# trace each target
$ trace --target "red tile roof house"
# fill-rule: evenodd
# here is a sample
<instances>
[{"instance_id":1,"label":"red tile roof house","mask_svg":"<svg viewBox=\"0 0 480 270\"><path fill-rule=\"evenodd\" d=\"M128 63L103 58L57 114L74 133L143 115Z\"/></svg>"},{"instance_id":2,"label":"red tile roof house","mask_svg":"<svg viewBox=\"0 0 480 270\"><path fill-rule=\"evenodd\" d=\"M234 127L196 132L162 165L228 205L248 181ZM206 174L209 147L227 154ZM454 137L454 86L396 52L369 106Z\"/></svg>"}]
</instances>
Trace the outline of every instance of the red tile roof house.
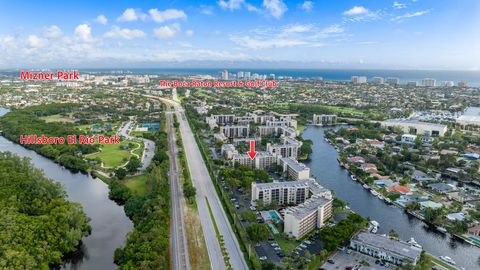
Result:
<instances>
[{"instance_id":1,"label":"red tile roof house","mask_svg":"<svg viewBox=\"0 0 480 270\"><path fill-rule=\"evenodd\" d=\"M480 237L480 225L476 225L476 226L471 227L467 229L468 233L468 234L478 237Z\"/></svg>"},{"instance_id":2,"label":"red tile roof house","mask_svg":"<svg viewBox=\"0 0 480 270\"><path fill-rule=\"evenodd\" d=\"M373 147L375 147L383 149L385 145L384 144L384 143L378 140L371 140L367 142L369 143L367 144L369 144Z\"/></svg>"},{"instance_id":3,"label":"red tile roof house","mask_svg":"<svg viewBox=\"0 0 480 270\"><path fill-rule=\"evenodd\" d=\"M392 193L397 193L403 195L405 195L411 193L410 189L406 186L394 186L392 187L388 187L386 188L387 192Z\"/></svg>"},{"instance_id":4,"label":"red tile roof house","mask_svg":"<svg viewBox=\"0 0 480 270\"><path fill-rule=\"evenodd\" d=\"M378 171L376 165L371 163L365 163L361 165L361 169L366 172L371 174L378 173Z\"/></svg>"},{"instance_id":5,"label":"red tile roof house","mask_svg":"<svg viewBox=\"0 0 480 270\"><path fill-rule=\"evenodd\" d=\"M355 157L350 157L346 160L350 163L358 163L362 164L365 163L365 159L363 157L357 156L353 156Z\"/></svg>"}]
</instances>

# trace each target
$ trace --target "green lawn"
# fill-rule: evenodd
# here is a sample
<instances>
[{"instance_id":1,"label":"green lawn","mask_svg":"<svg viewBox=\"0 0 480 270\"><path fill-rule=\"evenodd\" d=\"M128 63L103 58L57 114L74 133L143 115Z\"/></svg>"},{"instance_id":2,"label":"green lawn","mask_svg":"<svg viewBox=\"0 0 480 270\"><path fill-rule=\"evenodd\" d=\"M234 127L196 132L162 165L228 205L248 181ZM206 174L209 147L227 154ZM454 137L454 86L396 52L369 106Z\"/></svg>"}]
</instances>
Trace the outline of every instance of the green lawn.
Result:
<instances>
[{"instance_id":1,"label":"green lawn","mask_svg":"<svg viewBox=\"0 0 480 270\"><path fill-rule=\"evenodd\" d=\"M275 240L279 245L283 251L288 253L295 250L295 249L301 242L294 239L287 239L280 235L275 236Z\"/></svg>"},{"instance_id":2,"label":"green lawn","mask_svg":"<svg viewBox=\"0 0 480 270\"><path fill-rule=\"evenodd\" d=\"M94 159L98 157L102 160L104 167L113 167L120 166L126 163L131 156L130 150L125 150L121 149L121 145L128 145L129 141L123 141L119 144L103 144L99 153L92 154L85 157L88 159Z\"/></svg>"},{"instance_id":3,"label":"green lawn","mask_svg":"<svg viewBox=\"0 0 480 270\"><path fill-rule=\"evenodd\" d=\"M129 188L135 193L139 195L143 195L147 194L148 190L147 183L147 177L144 175L140 175L138 176L130 177L123 180L125 185Z\"/></svg>"},{"instance_id":4,"label":"green lawn","mask_svg":"<svg viewBox=\"0 0 480 270\"><path fill-rule=\"evenodd\" d=\"M134 147L136 148L139 143L140 145L140 147L132 152L136 154L139 156L140 159L142 157L144 148L144 143L143 141L139 141L137 142L132 142L136 145Z\"/></svg>"},{"instance_id":5,"label":"green lawn","mask_svg":"<svg viewBox=\"0 0 480 270\"><path fill-rule=\"evenodd\" d=\"M59 114L55 114L55 115L46 116L44 117L40 117L41 119L46 121L47 123L54 122L65 122L72 123L75 121L72 118L66 117Z\"/></svg>"}]
</instances>

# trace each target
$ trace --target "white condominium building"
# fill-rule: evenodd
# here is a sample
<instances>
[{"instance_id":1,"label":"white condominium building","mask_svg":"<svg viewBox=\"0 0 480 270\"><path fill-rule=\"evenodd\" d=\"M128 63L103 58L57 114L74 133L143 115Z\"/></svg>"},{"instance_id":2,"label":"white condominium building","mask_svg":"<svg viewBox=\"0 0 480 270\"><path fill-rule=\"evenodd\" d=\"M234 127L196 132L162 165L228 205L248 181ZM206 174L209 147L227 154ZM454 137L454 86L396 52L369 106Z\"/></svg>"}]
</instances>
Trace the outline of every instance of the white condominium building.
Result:
<instances>
[{"instance_id":1,"label":"white condominium building","mask_svg":"<svg viewBox=\"0 0 480 270\"><path fill-rule=\"evenodd\" d=\"M233 144L223 144L221 147L221 153L225 158L229 160L233 159L234 155L238 155L238 152Z\"/></svg>"},{"instance_id":2,"label":"white condominium building","mask_svg":"<svg viewBox=\"0 0 480 270\"><path fill-rule=\"evenodd\" d=\"M298 180L305 180L310 178L310 168L305 165L306 164L300 163L298 161L288 157L284 157L286 158L281 158L280 161L279 165L283 167L283 172L286 173L288 178L295 181Z\"/></svg>"},{"instance_id":3,"label":"white condominium building","mask_svg":"<svg viewBox=\"0 0 480 270\"><path fill-rule=\"evenodd\" d=\"M232 158L232 161L241 165L250 166L250 167L254 165L254 163L253 161L248 154L234 154Z\"/></svg>"},{"instance_id":4,"label":"white condominium building","mask_svg":"<svg viewBox=\"0 0 480 270\"><path fill-rule=\"evenodd\" d=\"M290 137L282 136L283 144L273 144L267 143L267 151L271 153L278 158L285 157L290 157L294 159L297 159L302 143L299 141L295 139Z\"/></svg>"},{"instance_id":5,"label":"white condominium building","mask_svg":"<svg viewBox=\"0 0 480 270\"><path fill-rule=\"evenodd\" d=\"M237 150L232 150L233 145L227 144L229 146L223 145L222 146L222 154L228 159L232 159L232 162L247 166L255 167L253 168L257 169L266 170L271 168L272 166L276 164L276 159L271 153L264 151L257 151L256 157L252 160L249 155L245 154L239 154ZM226 147L224 152L224 146Z\"/></svg>"},{"instance_id":6,"label":"white condominium building","mask_svg":"<svg viewBox=\"0 0 480 270\"><path fill-rule=\"evenodd\" d=\"M285 212L284 221L284 232L288 235L297 239L301 238L314 229L323 227L325 223L332 215L333 209L332 211L333 199L331 198L326 198L318 195L314 195L304 203L297 206L288 208Z\"/></svg>"},{"instance_id":7,"label":"white condominium building","mask_svg":"<svg viewBox=\"0 0 480 270\"><path fill-rule=\"evenodd\" d=\"M402 128L403 132L415 135L423 135L431 137L443 137L447 131L447 126L442 124L430 123L426 122L422 122L414 120L401 120L392 119L380 122L383 127L397 127Z\"/></svg>"},{"instance_id":8,"label":"white condominium building","mask_svg":"<svg viewBox=\"0 0 480 270\"><path fill-rule=\"evenodd\" d=\"M252 183L251 203L256 205L256 202L261 201L266 205L273 203L273 202L279 205L286 205L299 204L304 202L312 195L317 195L331 199L332 197L331 191L318 184L315 179L310 179L306 180L267 183Z\"/></svg>"},{"instance_id":9,"label":"white condominium building","mask_svg":"<svg viewBox=\"0 0 480 270\"><path fill-rule=\"evenodd\" d=\"M233 114L230 114L226 115L211 115L210 118L213 118L216 122L217 124L222 125L230 124L234 123L235 119L235 115Z\"/></svg>"},{"instance_id":10,"label":"white condominium building","mask_svg":"<svg viewBox=\"0 0 480 270\"><path fill-rule=\"evenodd\" d=\"M221 126L220 128L220 132L224 134L228 138L244 138L248 137L249 131L249 126L239 125L227 125L225 126Z\"/></svg>"},{"instance_id":11,"label":"white condominium building","mask_svg":"<svg viewBox=\"0 0 480 270\"><path fill-rule=\"evenodd\" d=\"M313 116L313 124L316 125L326 126L327 125L332 125L336 124L337 120L337 116L335 115L329 115L323 114L319 115L315 114Z\"/></svg>"}]
</instances>

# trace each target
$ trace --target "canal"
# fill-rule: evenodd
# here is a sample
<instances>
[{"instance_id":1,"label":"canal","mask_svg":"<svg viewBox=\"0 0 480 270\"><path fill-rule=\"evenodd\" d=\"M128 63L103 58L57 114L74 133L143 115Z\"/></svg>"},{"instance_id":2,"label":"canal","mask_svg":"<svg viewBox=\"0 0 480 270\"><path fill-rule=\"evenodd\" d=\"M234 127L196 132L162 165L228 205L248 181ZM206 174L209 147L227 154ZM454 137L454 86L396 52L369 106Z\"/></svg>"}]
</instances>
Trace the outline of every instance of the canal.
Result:
<instances>
[{"instance_id":1,"label":"canal","mask_svg":"<svg viewBox=\"0 0 480 270\"><path fill-rule=\"evenodd\" d=\"M432 230L428 229L425 224L421 221L408 215L401 209L392 205L387 205L362 187L359 183L352 180L346 170L342 169L337 161L338 154L336 150L324 140L324 131L328 128L309 126L303 133L303 138L312 140L313 144L312 148L313 152L306 163L311 169L312 174L318 179L320 184L329 189L333 190L337 197L349 203L350 208L365 217L369 217L373 220L380 222L379 234L387 234L392 229L396 231L402 240L408 240L412 237L428 252L437 256L441 256L445 255L454 259L459 267L463 267L470 270L480 269L477 261L480 256L480 249L462 241L454 240L451 237Z\"/></svg>"},{"instance_id":2,"label":"canal","mask_svg":"<svg viewBox=\"0 0 480 270\"><path fill-rule=\"evenodd\" d=\"M115 249L124 245L127 233L132 230L133 225L129 218L125 215L123 207L108 199L109 188L105 183L98 179L94 179L89 175L78 173L74 173L55 163L50 160L39 155L32 151L15 144L0 136L0 151L8 151L22 157L28 157L35 166L43 170L46 176L54 180L63 184L68 195L68 200L81 203L87 215L91 220L89 222L92 228L92 234L82 239L82 244L76 254L69 257L67 263L62 269L107 269L116 269L113 259ZM0 117L9 111L0 107Z\"/></svg>"}]
</instances>

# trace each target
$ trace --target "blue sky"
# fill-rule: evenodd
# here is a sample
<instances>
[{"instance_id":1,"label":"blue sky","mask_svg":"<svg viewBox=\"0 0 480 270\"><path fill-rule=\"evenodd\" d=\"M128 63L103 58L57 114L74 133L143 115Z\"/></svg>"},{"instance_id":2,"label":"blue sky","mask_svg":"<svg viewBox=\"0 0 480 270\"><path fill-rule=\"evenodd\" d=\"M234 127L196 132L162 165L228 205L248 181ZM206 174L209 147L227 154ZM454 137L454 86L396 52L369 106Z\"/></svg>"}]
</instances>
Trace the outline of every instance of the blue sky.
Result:
<instances>
[{"instance_id":1,"label":"blue sky","mask_svg":"<svg viewBox=\"0 0 480 270\"><path fill-rule=\"evenodd\" d=\"M438 0L360 1L338 0L286 1L278 0L162 1L113 1L4 1L0 3L0 68L97 67L213 67L236 66L240 67L351 68L424 69L447 69L480 70L480 0Z\"/></svg>"}]
</instances>

